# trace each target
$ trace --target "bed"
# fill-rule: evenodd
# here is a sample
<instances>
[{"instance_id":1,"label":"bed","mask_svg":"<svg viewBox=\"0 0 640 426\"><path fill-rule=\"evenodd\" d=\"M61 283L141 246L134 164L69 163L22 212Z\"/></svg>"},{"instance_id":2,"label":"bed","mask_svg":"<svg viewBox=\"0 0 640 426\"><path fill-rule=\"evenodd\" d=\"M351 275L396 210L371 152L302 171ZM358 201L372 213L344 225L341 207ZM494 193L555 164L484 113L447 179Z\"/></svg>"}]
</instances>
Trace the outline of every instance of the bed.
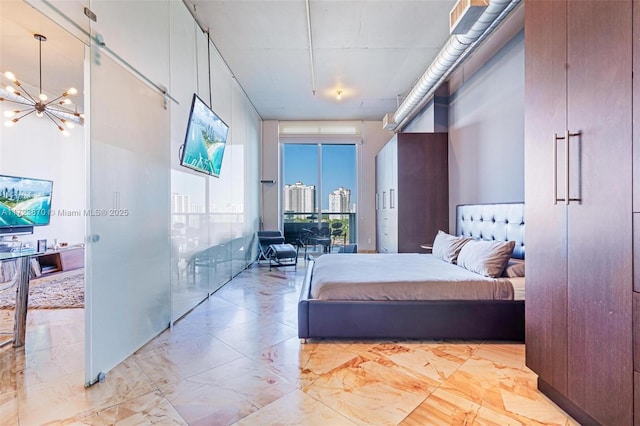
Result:
<instances>
[{"instance_id":1,"label":"bed","mask_svg":"<svg viewBox=\"0 0 640 426\"><path fill-rule=\"evenodd\" d=\"M489 288L479 291L481 296L472 301L456 293L430 296L409 287L392 294L376 281L386 273L404 271L411 263L419 266L408 275L420 274L436 262L447 263L429 254L406 253L402 254L331 254L309 261L298 304L298 336L305 341L309 338L473 339L507 340L524 341L524 279L507 279L511 286L498 279ZM524 262L524 203L497 204L459 205L456 210L456 235L476 240L493 241L515 241L512 258ZM363 277L353 294L334 283L321 282L321 277L333 275L335 280ZM440 279L430 284L437 292L448 286L447 271ZM379 292L371 296L370 288L365 292L362 288L368 286ZM468 271L455 271L462 275L475 274ZM408 291L411 300L403 299L403 294ZM455 264L446 268L464 269ZM475 288L472 284L466 283L462 287ZM332 291L326 292L321 285ZM405 278L397 278L404 282Z\"/></svg>"}]
</instances>

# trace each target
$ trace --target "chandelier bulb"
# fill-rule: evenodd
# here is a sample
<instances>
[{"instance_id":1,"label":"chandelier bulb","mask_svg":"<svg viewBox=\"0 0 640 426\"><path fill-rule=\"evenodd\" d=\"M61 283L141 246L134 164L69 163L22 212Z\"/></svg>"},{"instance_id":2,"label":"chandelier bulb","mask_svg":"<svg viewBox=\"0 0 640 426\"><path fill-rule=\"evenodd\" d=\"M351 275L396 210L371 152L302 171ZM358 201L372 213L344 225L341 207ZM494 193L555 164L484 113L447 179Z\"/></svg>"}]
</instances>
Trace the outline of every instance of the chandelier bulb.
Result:
<instances>
[{"instance_id":1,"label":"chandelier bulb","mask_svg":"<svg viewBox=\"0 0 640 426\"><path fill-rule=\"evenodd\" d=\"M62 133L65 137L67 137L71 134L66 130L63 130Z\"/></svg>"},{"instance_id":2,"label":"chandelier bulb","mask_svg":"<svg viewBox=\"0 0 640 426\"><path fill-rule=\"evenodd\" d=\"M19 110L11 110L13 111L8 110L4 112L4 116L8 118L12 118L13 117L18 113L19 113Z\"/></svg>"},{"instance_id":3,"label":"chandelier bulb","mask_svg":"<svg viewBox=\"0 0 640 426\"><path fill-rule=\"evenodd\" d=\"M6 91L10 92L11 93L15 93L16 91L12 86L8 85L6 87Z\"/></svg>"},{"instance_id":4,"label":"chandelier bulb","mask_svg":"<svg viewBox=\"0 0 640 426\"><path fill-rule=\"evenodd\" d=\"M5 77L6 77L10 80L14 82L16 81L15 75L12 72L8 71L6 72L5 73Z\"/></svg>"},{"instance_id":5,"label":"chandelier bulb","mask_svg":"<svg viewBox=\"0 0 640 426\"><path fill-rule=\"evenodd\" d=\"M47 95L43 93L40 93L38 96L39 99L44 102L45 101L48 99Z\"/></svg>"},{"instance_id":6,"label":"chandelier bulb","mask_svg":"<svg viewBox=\"0 0 640 426\"><path fill-rule=\"evenodd\" d=\"M64 99L64 100L59 102L60 105L68 105L72 103L72 101L71 100L67 98L68 99Z\"/></svg>"},{"instance_id":7,"label":"chandelier bulb","mask_svg":"<svg viewBox=\"0 0 640 426\"><path fill-rule=\"evenodd\" d=\"M37 112L35 113L37 117L42 117L44 116L43 112L39 111L35 111Z\"/></svg>"},{"instance_id":8,"label":"chandelier bulb","mask_svg":"<svg viewBox=\"0 0 640 426\"><path fill-rule=\"evenodd\" d=\"M77 89L73 87L72 87L65 93L68 93L70 95L76 95L77 93Z\"/></svg>"}]
</instances>

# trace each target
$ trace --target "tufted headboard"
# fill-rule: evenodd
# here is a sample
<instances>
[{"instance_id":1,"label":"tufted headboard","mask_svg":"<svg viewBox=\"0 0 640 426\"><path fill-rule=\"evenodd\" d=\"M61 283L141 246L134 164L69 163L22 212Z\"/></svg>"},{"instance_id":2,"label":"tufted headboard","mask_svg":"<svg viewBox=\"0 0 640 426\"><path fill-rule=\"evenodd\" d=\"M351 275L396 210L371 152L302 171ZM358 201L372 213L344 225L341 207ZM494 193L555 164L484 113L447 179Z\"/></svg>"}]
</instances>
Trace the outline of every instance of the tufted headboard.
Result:
<instances>
[{"instance_id":1,"label":"tufted headboard","mask_svg":"<svg viewBox=\"0 0 640 426\"><path fill-rule=\"evenodd\" d=\"M456 235L485 240L514 241L516 242L513 254L514 258L524 259L525 255L524 232L524 203L503 203L499 204L492 204L458 205L456 209Z\"/></svg>"}]
</instances>

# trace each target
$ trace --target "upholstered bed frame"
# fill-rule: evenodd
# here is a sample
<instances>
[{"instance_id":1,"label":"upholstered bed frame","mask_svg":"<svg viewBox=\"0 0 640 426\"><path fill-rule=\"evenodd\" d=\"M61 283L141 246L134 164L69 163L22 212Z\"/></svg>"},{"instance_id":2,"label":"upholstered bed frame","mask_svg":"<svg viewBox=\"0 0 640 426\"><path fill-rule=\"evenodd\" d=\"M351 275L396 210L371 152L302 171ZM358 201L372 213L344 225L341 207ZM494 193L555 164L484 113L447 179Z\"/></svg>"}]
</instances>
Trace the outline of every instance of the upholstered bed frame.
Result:
<instances>
[{"instance_id":1,"label":"upholstered bed frame","mask_svg":"<svg viewBox=\"0 0 640 426\"><path fill-rule=\"evenodd\" d=\"M494 339L524 341L524 301L460 300L426 301L349 301L312 299L310 293L313 276L313 261L309 261L298 305L298 334L301 339L320 338L465 339ZM524 260L524 203L508 203L504 204L457 205L457 234L485 240L516 241L514 256Z\"/></svg>"}]
</instances>

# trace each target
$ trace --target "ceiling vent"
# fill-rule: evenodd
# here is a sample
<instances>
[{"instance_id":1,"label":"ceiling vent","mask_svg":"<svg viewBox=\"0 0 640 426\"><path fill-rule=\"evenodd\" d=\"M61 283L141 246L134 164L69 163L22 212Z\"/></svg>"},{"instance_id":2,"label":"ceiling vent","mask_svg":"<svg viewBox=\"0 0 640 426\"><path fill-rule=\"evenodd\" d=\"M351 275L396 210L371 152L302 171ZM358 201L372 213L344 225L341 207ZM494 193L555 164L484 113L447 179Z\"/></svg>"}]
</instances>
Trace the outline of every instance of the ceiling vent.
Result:
<instances>
[{"instance_id":1,"label":"ceiling vent","mask_svg":"<svg viewBox=\"0 0 640 426\"><path fill-rule=\"evenodd\" d=\"M475 23L480 15L483 13L489 4L489 0L459 0L450 12L450 34L464 34L468 32Z\"/></svg>"}]
</instances>

